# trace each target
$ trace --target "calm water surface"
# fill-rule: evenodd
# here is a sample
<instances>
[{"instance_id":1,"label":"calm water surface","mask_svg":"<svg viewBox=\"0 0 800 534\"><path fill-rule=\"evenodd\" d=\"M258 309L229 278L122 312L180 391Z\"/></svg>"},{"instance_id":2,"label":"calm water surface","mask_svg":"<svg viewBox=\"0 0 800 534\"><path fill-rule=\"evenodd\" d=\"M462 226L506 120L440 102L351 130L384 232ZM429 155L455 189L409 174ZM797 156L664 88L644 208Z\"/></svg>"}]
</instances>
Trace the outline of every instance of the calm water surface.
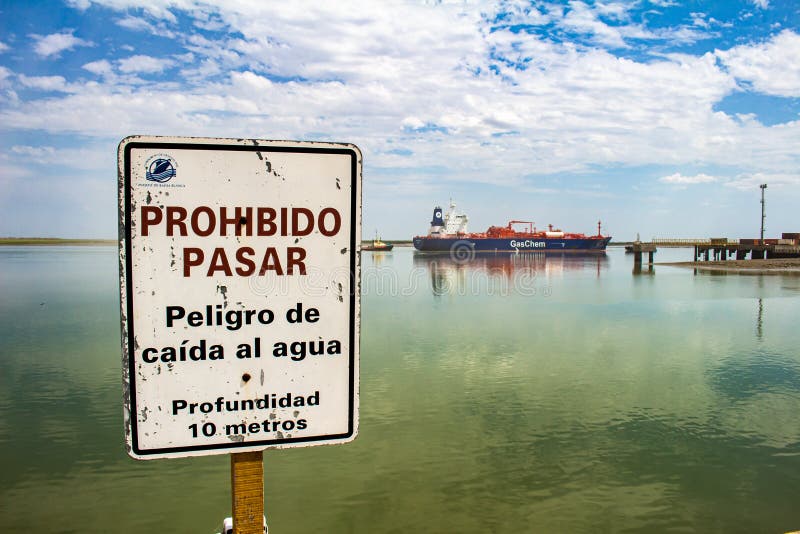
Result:
<instances>
[{"instance_id":1,"label":"calm water surface","mask_svg":"<svg viewBox=\"0 0 800 534\"><path fill-rule=\"evenodd\" d=\"M657 265L653 274L632 275L632 258L616 248L603 257L481 257L465 263L422 257L402 248L389 253L364 253L361 360L361 425L359 439L348 445L265 452L266 504L272 534L322 532L781 532L800 529L800 360L797 329L800 305L800 276L697 275L691 270ZM116 248L108 247L0 247L0 517L7 532L181 532L210 534L230 509L228 457L137 462L126 457L123 442ZM691 259L691 250L659 250L658 261Z\"/></svg>"}]
</instances>

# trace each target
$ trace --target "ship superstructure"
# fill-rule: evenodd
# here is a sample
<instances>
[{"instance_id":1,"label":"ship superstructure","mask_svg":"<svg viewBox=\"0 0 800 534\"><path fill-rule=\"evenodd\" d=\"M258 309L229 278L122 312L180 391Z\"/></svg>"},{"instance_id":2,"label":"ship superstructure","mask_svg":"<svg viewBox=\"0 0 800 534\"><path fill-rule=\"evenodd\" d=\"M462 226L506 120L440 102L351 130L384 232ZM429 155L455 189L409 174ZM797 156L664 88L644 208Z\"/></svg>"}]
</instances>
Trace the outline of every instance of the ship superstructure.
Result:
<instances>
[{"instance_id":1,"label":"ship superstructure","mask_svg":"<svg viewBox=\"0 0 800 534\"><path fill-rule=\"evenodd\" d=\"M451 200L448 211L443 216L442 208L438 206L434 208L433 217L431 221L428 236L439 237L467 234L468 217L464 214L457 214L455 203Z\"/></svg>"},{"instance_id":2,"label":"ship superstructure","mask_svg":"<svg viewBox=\"0 0 800 534\"><path fill-rule=\"evenodd\" d=\"M604 252L611 237L602 235L599 221L597 235L587 235L580 233L567 233L548 224L547 230L538 230L533 221L512 220L505 226L492 226L482 233L470 233L467 229L468 217L464 214L458 214L455 203L451 201L448 211L443 214L440 206L435 207L427 236L417 236L413 238L414 247L419 251L430 252L457 252L463 256L465 252L510 252L545 251Z\"/></svg>"}]
</instances>

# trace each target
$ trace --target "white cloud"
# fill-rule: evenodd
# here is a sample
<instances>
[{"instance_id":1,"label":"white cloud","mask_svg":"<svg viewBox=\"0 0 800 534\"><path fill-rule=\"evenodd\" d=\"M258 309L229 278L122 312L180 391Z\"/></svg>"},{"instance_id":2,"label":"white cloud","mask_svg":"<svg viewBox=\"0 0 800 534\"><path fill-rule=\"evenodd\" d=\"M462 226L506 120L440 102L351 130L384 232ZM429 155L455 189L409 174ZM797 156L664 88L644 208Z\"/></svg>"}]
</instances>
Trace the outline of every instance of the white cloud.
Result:
<instances>
[{"instance_id":1,"label":"white cloud","mask_svg":"<svg viewBox=\"0 0 800 534\"><path fill-rule=\"evenodd\" d=\"M655 33L658 38L671 43L680 44L691 44L696 42L714 37L714 34L707 31L685 26L674 28L666 28L657 30Z\"/></svg>"},{"instance_id":2,"label":"white cloud","mask_svg":"<svg viewBox=\"0 0 800 534\"><path fill-rule=\"evenodd\" d=\"M44 165L56 165L83 170L101 170L109 158L109 154L103 154L100 147L90 145L79 148L59 148L47 145L36 146L30 145L13 145L10 150L10 159L22 165L33 163Z\"/></svg>"},{"instance_id":3,"label":"white cloud","mask_svg":"<svg viewBox=\"0 0 800 534\"><path fill-rule=\"evenodd\" d=\"M117 20L116 23L120 26L133 31L144 31L162 37L172 38L176 37L175 32L169 29L165 21L157 18L149 20L142 17L137 17L130 15ZM168 19L173 23L175 19Z\"/></svg>"},{"instance_id":4,"label":"white cloud","mask_svg":"<svg viewBox=\"0 0 800 534\"><path fill-rule=\"evenodd\" d=\"M408 128L414 130L420 129L424 127L425 123L416 117L411 116L403 118L400 124L404 128Z\"/></svg>"},{"instance_id":5,"label":"white cloud","mask_svg":"<svg viewBox=\"0 0 800 534\"><path fill-rule=\"evenodd\" d=\"M649 29L645 25L631 22L631 11L641 3L625 1L588 3L580 0L571 0L566 6L555 4L539 4L539 11L525 2L521 8L516 3L511 7L502 2L503 23L509 25L519 24L540 25L551 23L564 30L580 34L597 45L612 48L630 48L630 40L661 41L669 43L692 43L715 36L710 30L711 25L725 26L712 18L706 19L703 13L692 13L693 25L689 26L685 25ZM650 0L650 3L658 7L671 7L679 4L671 0ZM611 19L617 23L611 24L605 22Z\"/></svg>"},{"instance_id":6,"label":"white cloud","mask_svg":"<svg viewBox=\"0 0 800 534\"><path fill-rule=\"evenodd\" d=\"M124 73L156 73L161 72L174 66L175 62L171 59L165 59L144 55L137 55L119 60L118 65L119 70Z\"/></svg>"},{"instance_id":7,"label":"white cloud","mask_svg":"<svg viewBox=\"0 0 800 534\"><path fill-rule=\"evenodd\" d=\"M629 40L663 41L674 43L692 43L712 36L708 29L711 22L718 23L713 19L705 20L703 13L692 13L694 27L688 26L664 27L651 30L642 25L630 22L630 11L636 3L617 2L589 4L574 0L569 3L569 10L551 6L548 12L549 16L548 22L553 22L560 28L586 36L596 44L610 48L630 48ZM613 19L619 23L613 25L606 23L603 19ZM524 23L524 20L515 20L516 23ZM664 6L673 5L665 2Z\"/></svg>"},{"instance_id":8,"label":"white cloud","mask_svg":"<svg viewBox=\"0 0 800 534\"><path fill-rule=\"evenodd\" d=\"M716 51L716 54L732 75L742 81L750 83L754 90L768 94L789 97L800 97L800 34L788 30L784 30L769 41L758 45L741 45L728 50Z\"/></svg>"},{"instance_id":9,"label":"white cloud","mask_svg":"<svg viewBox=\"0 0 800 534\"><path fill-rule=\"evenodd\" d=\"M83 65L82 68L97 75L108 75L112 73L113 69L110 62L106 60L100 60L92 62Z\"/></svg>"},{"instance_id":10,"label":"white cloud","mask_svg":"<svg viewBox=\"0 0 800 534\"><path fill-rule=\"evenodd\" d=\"M74 30L69 30L59 33L51 34L46 36L35 34L30 35L35 40L34 50L40 57L47 57L57 55L63 51L72 49L79 46L93 46L93 43L74 36Z\"/></svg>"},{"instance_id":11,"label":"white cloud","mask_svg":"<svg viewBox=\"0 0 800 534\"><path fill-rule=\"evenodd\" d=\"M8 50L9 50L9 46L4 43L1 40L0 42L0 53L4 52Z\"/></svg>"},{"instance_id":12,"label":"white cloud","mask_svg":"<svg viewBox=\"0 0 800 534\"><path fill-rule=\"evenodd\" d=\"M718 55L674 55L646 63L618 57L602 49L587 49L501 28L489 33L486 16L456 4L406 5L400 10L365 3L363 10L344 10L322 3L300 8L290 3L268 5L242 1L221 6L212 18L232 31L212 38L188 34L183 42L193 56L145 56L89 62L83 68L103 78L80 93L30 100L0 109L0 121L7 129L32 129L117 139L131 132L220 136L344 140L359 143L373 169L401 169L408 177L421 168L436 179L505 184L530 182L538 175L566 172L589 172L604 165L627 167L657 164L680 168L728 165L778 174L800 164L796 148L800 123L768 128L748 118L737 119L714 111L714 105L736 88L735 79L718 64ZM144 84L132 75L161 72L191 62L170 85ZM518 16L558 20L555 11L542 12L521 6ZM580 3L589 23L600 20L587 4ZM636 27L620 26L619 39L624 40ZM412 152L414 157L399 157L390 150L398 148ZM624 10L615 6L609 16L624 17ZM741 46L738 53L761 46ZM700 179L678 175L671 180ZM154 132L153 114L160 116ZM508 58L512 66L495 58Z\"/></svg>"},{"instance_id":13,"label":"white cloud","mask_svg":"<svg viewBox=\"0 0 800 534\"><path fill-rule=\"evenodd\" d=\"M67 4L77 9L84 11L91 6L91 0L67 0Z\"/></svg>"},{"instance_id":14,"label":"white cloud","mask_svg":"<svg viewBox=\"0 0 800 534\"><path fill-rule=\"evenodd\" d=\"M176 16L169 10L174 4L178 3L184 8L190 9L198 3L191 0L187 1L176 2L171 0L153 0L144 3L138 0L66 0L66 3L72 7L84 11L94 4L122 11L133 9L142 10L154 19L166 20L172 23L177 22Z\"/></svg>"},{"instance_id":15,"label":"white cloud","mask_svg":"<svg viewBox=\"0 0 800 534\"><path fill-rule=\"evenodd\" d=\"M6 80L7 80L13 75L12 71L5 67L1 66L0 67L0 87L4 87L6 84Z\"/></svg>"},{"instance_id":16,"label":"white cloud","mask_svg":"<svg viewBox=\"0 0 800 534\"><path fill-rule=\"evenodd\" d=\"M23 75L19 75L18 79L23 86L46 91L54 91L67 92L67 86L66 79L61 76L37 76L31 77Z\"/></svg>"},{"instance_id":17,"label":"white cloud","mask_svg":"<svg viewBox=\"0 0 800 534\"><path fill-rule=\"evenodd\" d=\"M694 12L690 14L692 20L692 24L699 27L704 28L709 28L709 23L706 19L706 14L697 12Z\"/></svg>"},{"instance_id":18,"label":"white cloud","mask_svg":"<svg viewBox=\"0 0 800 534\"><path fill-rule=\"evenodd\" d=\"M628 46L625 42L620 28L610 26L599 19L596 12L586 4L582 2L574 1L570 3L570 9L561 21L560 25L573 31L592 35L598 42L611 47L624 48Z\"/></svg>"},{"instance_id":19,"label":"white cloud","mask_svg":"<svg viewBox=\"0 0 800 534\"><path fill-rule=\"evenodd\" d=\"M175 55L172 57L177 61L183 63L193 63L195 60L195 55L190 52L186 52L188 53Z\"/></svg>"},{"instance_id":20,"label":"white cloud","mask_svg":"<svg viewBox=\"0 0 800 534\"><path fill-rule=\"evenodd\" d=\"M781 188L788 187L797 188L800 184L800 174L784 173L753 173L751 174L741 174L734 179L725 183L726 186L745 191L758 191L760 184L767 184L767 193L772 188Z\"/></svg>"},{"instance_id":21,"label":"white cloud","mask_svg":"<svg viewBox=\"0 0 800 534\"><path fill-rule=\"evenodd\" d=\"M497 9L503 11L503 23L510 25L525 24L537 26L545 24L551 21L551 18L544 7L540 8L531 4L531 2L523 0L508 1L501 2Z\"/></svg>"},{"instance_id":22,"label":"white cloud","mask_svg":"<svg viewBox=\"0 0 800 534\"><path fill-rule=\"evenodd\" d=\"M624 20L629 18L629 11L632 6L632 3L620 2L609 2L607 3L599 2L595 4L595 8L599 14L610 18L614 18L618 20Z\"/></svg>"},{"instance_id":23,"label":"white cloud","mask_svg":"<svg viewBox=\"0 0 800 534\"><path fill-rule=\"evenodd\" d=\"M116 21L117 25L131 30L138 31L148 31L151 29L151 25L144 19L140 17L136 17L129 15L125 17Z\"/></svg>"},{"instance_id":24,"label":"white cloud","mask_svg":"<svg viewBox=\"0 0 800 534\"><path fill-rule=\"evenodd\" d=\"M776 39L703 55L677 54L634 60L608 51L610 47L696 41L710 37L722 25L710 17L697 18L705 24L652 29L631 22L629 10L671 5L674 1L577 2L575 10L516 0L497 7L457 3L362 3L346 9L331 3L272 3L232 0L212 6L193 0L151 0L143 11L134 0L83 1L83 6L105 5L86 14L143 33L118 32L121 40L83 61L83 70L61 70L55 61L48 77L23 77L0 66L0 125L9 135L32 130L46 131L49 147L0 148L0 165L6 168L28 160L42 165L79 167L80 159L97 162L98 169L74 174L114 180L114 148L121 137L134 133L349 141L359 145L365 156L365 190L373 207L376 199L408 195L420 202L462 195L471 182L513 187L518 203L538 193L573 191L574 205L590 195L607 195L613 200L583 204L611 210L623 183L627 194L640 168L668 168L659 182L640 182L639 197L656 188L670 210L680 188L708 187L733 198L762 179L779 188L784 198L796 198L800 120L767 127L750 116L733 117L713 110L724 97L746 85L775 91L787 72L793 77L791 46ZM154 28L175 31L172 44L145 53L141 43ZM225 30L195 33L185 24L179 34L168 18L152 18L157 11L170 11L201 26ZM78 157L58 147L59 139L73 137L98 144ZM71 91L58 94L20 90L34 86L56 88L62 84ZM168 83L152 84L143 79L169 70ZM671 172L708 168L712 177ZM515 24L532 24L536 33L512 30ZM398 228L407 224L405 212L390 222ZM597 181L609 184L605 191L591 188Z\"/></svg>"},{"instance_id":25,"label":"white cloud","mask_svg":"<svg viewBox=\"0 0 800 534\"><path fill-rule=\"evenodd\" d=\"M769 6L769 0L752 0L754 5L762 9L767 9Z\"/></svg>"},{"instance_id":26,"label":"white cloud","mask_svg":"<svg viewBox=\"0 0 800 534\"><path fill-rule=\"evenodd\" d=\"M226 25L216 13L204 10L196 10L191 13L194 18L194 23L195 27L208 31L221 31L225 29Z\"/></svg>"},{"instance_id":27,"label":"white cloud","mask_svg":"<svg viewBox=\"0 0 800 534\"><path fill-rule=\"evenodd\" d=\"M680 173L676 173L671 175L659 178L659 181L665 183L683 185L714 182L719 181L716 177L704 174L697 174L693 176L685 176Z\"/></svg>"}]
</instances>

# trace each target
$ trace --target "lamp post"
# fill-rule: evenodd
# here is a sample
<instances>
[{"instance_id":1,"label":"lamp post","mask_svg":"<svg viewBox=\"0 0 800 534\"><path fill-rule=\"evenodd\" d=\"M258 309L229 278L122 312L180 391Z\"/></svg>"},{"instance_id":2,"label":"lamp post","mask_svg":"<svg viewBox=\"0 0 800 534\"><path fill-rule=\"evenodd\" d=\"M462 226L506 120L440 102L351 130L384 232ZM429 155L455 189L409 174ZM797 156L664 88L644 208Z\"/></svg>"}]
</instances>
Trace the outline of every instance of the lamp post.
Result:
<instances>
[{"instance_id":1,"label":"lamp post","mask_svg":"<svg viewBox=\"0 0 800 534\"><path fill-rule=\"evenodd\" d=\"M765 205L764 194L766 187L767 189L767 184L760 184L761 194L761 221L760 244L764 246L764 233L765 211Z\"/></svg>"}]
</instances>

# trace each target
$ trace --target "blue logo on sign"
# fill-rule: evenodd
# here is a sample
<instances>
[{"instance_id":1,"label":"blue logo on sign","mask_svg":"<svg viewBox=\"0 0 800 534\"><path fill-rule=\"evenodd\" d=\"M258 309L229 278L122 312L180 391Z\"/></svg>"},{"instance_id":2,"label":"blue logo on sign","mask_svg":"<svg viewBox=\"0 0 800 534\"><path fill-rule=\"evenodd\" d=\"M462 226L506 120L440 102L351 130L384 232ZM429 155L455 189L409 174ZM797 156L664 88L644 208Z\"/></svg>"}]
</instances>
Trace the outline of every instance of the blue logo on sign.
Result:
<instances>
[{"instance_id":1,"label":"blue logo on sign","mask_svg":"<svg viewBox=\"0 0 800 534\"><path fill-rule=\"evenodd\" d=\"M171 159L157 158L149 163L146 173L146 180L161 183L167 182L176 176L176 170Z\"/></svg>"}]
</instances>

